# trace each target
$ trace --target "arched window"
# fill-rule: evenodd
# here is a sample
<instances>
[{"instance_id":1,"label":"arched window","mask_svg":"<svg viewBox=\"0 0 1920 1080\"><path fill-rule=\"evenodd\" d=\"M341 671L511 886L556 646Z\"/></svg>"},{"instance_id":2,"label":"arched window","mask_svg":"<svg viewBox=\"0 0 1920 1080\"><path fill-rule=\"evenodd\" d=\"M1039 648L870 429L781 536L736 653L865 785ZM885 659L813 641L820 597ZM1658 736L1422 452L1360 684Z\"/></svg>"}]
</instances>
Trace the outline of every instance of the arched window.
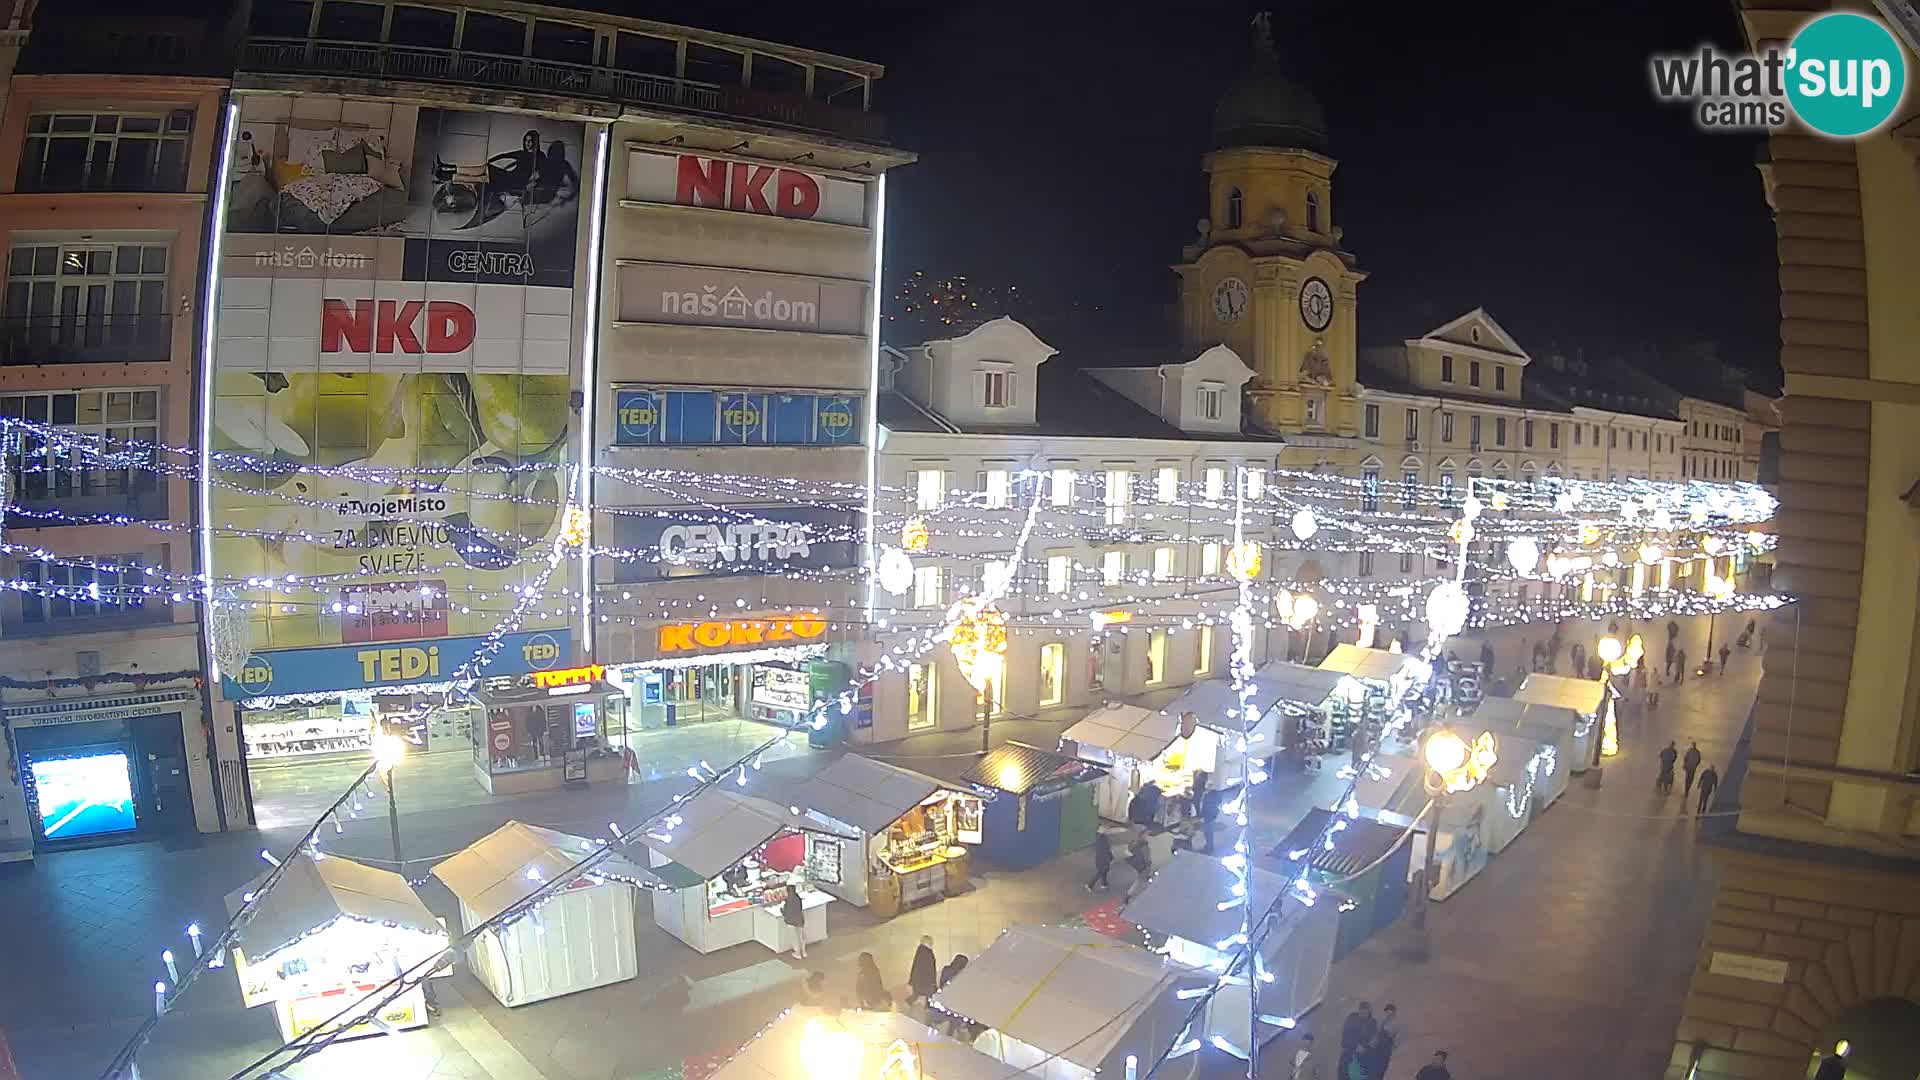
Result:
<instances>
[{"instance_id":1,"label":"arched window","mask_svg":"<svg viewBox=\"0 0 1920 1080\"><path fill-rule=\"evenodd\" d=\"M1244 219L1244 202L1242 193L1237 187L1230 190L1227 200L1226 213L1226 224L1229 229L1237 229L1241 227Z\"/></svg>"},{"instance_id":2,"label":"arched window","mask_svg":"<svg viewBox=\"0 0 1920 1080\"><path fill-rule=\"evenodd\" d=\"M1321 232L1320 217L1320 201L1317 192L1309 191L1306 195L1306 227L1309 232L1316 233Z\"/></svg>"}]
</instances>

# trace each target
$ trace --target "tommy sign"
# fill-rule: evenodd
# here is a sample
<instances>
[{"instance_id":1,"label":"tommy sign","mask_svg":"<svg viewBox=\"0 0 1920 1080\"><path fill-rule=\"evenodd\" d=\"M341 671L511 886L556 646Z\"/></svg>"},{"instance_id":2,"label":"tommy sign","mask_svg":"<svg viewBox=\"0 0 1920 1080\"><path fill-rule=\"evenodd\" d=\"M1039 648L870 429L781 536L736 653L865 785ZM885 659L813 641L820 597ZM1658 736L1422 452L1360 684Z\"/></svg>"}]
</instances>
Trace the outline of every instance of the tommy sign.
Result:
<instances>
[{"instance_id":1,"label":"tommy sign","mask_svg":"<svg viewBox=\"0 0 1920 1080\"><path fill-rule=\"evenodd\" d=\"M620 321L793 330L854 335L864 333L868 291L866 283L739 270L624 262L620 267L618 317Z\"/></svg>"}]
</instances>

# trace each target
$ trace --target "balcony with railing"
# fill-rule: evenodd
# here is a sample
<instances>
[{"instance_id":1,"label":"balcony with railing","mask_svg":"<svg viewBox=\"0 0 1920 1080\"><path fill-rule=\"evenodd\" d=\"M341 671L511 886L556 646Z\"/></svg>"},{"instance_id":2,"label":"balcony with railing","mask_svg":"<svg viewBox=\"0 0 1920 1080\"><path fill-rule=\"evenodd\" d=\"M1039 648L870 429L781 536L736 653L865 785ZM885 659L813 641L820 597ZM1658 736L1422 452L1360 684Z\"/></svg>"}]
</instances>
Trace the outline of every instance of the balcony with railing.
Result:
<instances>
[{"instance_id":1,"label":"balcony with railing","mask_svg":"<svg viewBox=\"0 0 1920 1080\"><path fill-rule=\"evenodd\" d=\"M90 363L130 363L165 362L171 357L172 317L166 314L104 315L56 314L0 319L0 366Z\"/></svg>"}]
</instances>

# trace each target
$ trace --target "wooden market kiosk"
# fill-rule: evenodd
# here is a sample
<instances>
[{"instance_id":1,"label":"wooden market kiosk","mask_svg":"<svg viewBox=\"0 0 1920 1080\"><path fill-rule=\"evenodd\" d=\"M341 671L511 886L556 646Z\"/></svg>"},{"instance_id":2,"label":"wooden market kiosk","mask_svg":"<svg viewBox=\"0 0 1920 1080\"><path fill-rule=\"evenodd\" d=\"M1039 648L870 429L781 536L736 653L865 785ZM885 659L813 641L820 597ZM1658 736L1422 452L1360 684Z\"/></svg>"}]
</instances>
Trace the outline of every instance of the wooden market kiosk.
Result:
<instances>
[{"instance_id":1,"label":"wooden market kiosk","mask_svg":"<svg viewBox=\"0 0 1920 1080\"><path fill-rule=\"evenodd\" d=\"M1601 740L1606 728L1615 724L1616 695L1606 679L1587 679L1538 673L1527 676L1513 697L1513 701L1568 709L1579 718L1573 729L1570 750L1572 759L1565 770L1576 774L1585 772L1595 760L1595 744Z\"/></svg>"},{"instance_id":2,"label":"wooden market kiosk","mask_svg":"<svg viewBox=\"0 0 1920 1080\"><path fill-rule=\"evenodd\" d=\"M804 909L804 932L809 943L827 939L825 907L834 897L818 888L819 884L839 884L860 837L757 797L740 795L715 785L676 805L674 815L680 819L669 833L649 834L642 842L649 848L650 871L661 883L652 893L655 924L704 954L753 940L776 952L788 947L788 932L780 908L790 888L799 888Z\"/></svg>"},{"instance_id":3,"label":"wooden market kiosk","mask_svg":"<svg viewBox=\"0 0 1920 1080\"><path fill-rule=\"evenodd\" d=\"M865 855L844 868L840 881L816 883L826 892L887 918L907 908L963 892L967 888L970 859L968 846L982 842L984 801L980 796L906 769L849 752L802 785L793 797L803 812L839 830L857 833L861 839L848 845L849 852Z\"/></svg>"},{"instance_id":4,"label":"wooden market kiosk","mask_svg":"<svg viewBox=\"0 0 1920 1080\"><path fill-rule=\"evenodd\" d=\"M1061 853L1090 845L1099 826L1091 782L1106 773L1102 766L1016 742L1006 743L963 767L959 779L988 800L983 812L979 855L998 865L1015 870L1036 866Z\"/></svg>"},{"instance_id":5,"label":"wooden market kiosk","mask_svg":"<svg viewBox=\"0 0 1920 1080\"><path fill-rule=\"evenodd\" d=\"M316 858L304 850L290 858L278 882L260 898L233 948L235 970L246 1007L271 1003L282 1039L293 1040L323 1025L400 974L434 958L450 941L446 928L419 899L401 875L336 856ZM378 1020L391 1029L425 1027L428 1018L422 980L379 1009ZM239 914L269 876L264 874L224 898L231 913ZM380 1034L358 1010L349 1016L349 1036ZM451 974L450 964L435 975Z\"/></svg>"},{"instance_id":6,"label":"wooden market kiosk","mask_svg":"<svg viewBox=\"0 0 1920 1080\"><path fill-rule=\"evenodd\" d=\"M655 882L654 874L621 857L611 854L596 863L592 873L578 875L529 914L488 929L472 942L467 953L471 971L503 1005L514 1007L636 977L635 897L638 890ZM463 928L474 928L512 907L603 846L601 842L511 820L492 833L434 866L432 871L459 900Z\"/></svg>"}]
</instances>

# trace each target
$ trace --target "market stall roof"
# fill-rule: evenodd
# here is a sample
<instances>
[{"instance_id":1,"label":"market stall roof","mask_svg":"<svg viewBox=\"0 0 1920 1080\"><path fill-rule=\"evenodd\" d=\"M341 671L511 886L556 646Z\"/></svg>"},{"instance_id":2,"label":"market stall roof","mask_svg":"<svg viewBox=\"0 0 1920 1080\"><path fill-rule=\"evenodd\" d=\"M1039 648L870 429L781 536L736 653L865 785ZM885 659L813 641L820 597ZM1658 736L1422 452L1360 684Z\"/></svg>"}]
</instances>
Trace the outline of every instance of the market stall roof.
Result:
<instances>
[{"instance_id":1,"label":"market stall roof","mask_svg":"<svg viewBox=\"0 0 1920 1080\"><path fill-rule=\"evenodd\" d=\"M682 819L670 831L671 840L663 841L651 833L643 840L645 846L707 880L714 879L773 838L788 830L812 832L855 841L857 836L758 797L737 794L717 785L675 805L672 811Z\"/></svg>"},{"instance_id":2,"label":"market stall roof","mask_svg":"<svg viewBox=\"0 0 1920 1080\"><path fill-rule=\"evenodd\" d=\"M1537 673L1529 674L1513 697L1517 702L1556 706L1571 709L1583 716L1592 716L1598 712L1605 698L1607 687L1605 681Z\"/></svg>"},{"instance_id":3,"label":"market stall roof","mask_svg":"<svg viewBox=\"0 0 1920 1080\"><path fill-rule=\"evenodd\" d=\"M790 1009L714 1072L708 1080L791 1080L807 1057L806 1047L816 1039L850 1036L865 1047L857 1071L833 1074L848 1080L878 1080L895 1074L886 1072L889 1048L897 1041L908 1044L918 1064L917 1075L927 1080L1008 1080L1005 1064L940 1034L902 1013L888 1011L832 1010L798 1005Z\"/></svg>"},{"instance_id":4,"label":"market stall roof","mask_svg":"<svg viewBox=\"0 0 1920 1080\"><path fill-rule=\"evenodd\" d=\"M1177 713L1157 712L1133 705L1115 703L1107 705L1085 716L1064 731L1061 738L1111 751L1117 755L1150 762L1165 751L1181 733Z\"/></svg>"},{"instance_id":5,"label":"market stall roof","mask_svg":"<svg viewBox=\"0 0 1920 1080\"><path fill-rule=\"evenodd\" d=\"M1288 866L1291 852L1312 849L1310 854L1303 857L1313 869L1339 879L1356 875L1383 859L1412 832L1422 831L1391 825L1365 818L1347 820L1345 826L1331 835L1331 850L1321 838L1335 812L1314 807L1270 854Z\"/></svg>"},{"instance_id":6,"label":"market stall roof","mask_svg":"<svg viewBox=\"0 0 1920 1080\"><path fill-rule=\"evenodd\" d=\"M1339 672L1363 679L1385 682L1397 675L1410 659L1407 655L1386 650L1361 647L1349 644L1341 644L1336 646L1320 664L1320 669Z\"/></svg>"},{"instance_id":7,"label":"market stall roof","mask_svg":"<svg viewBox=\"0 0 1920 1080\"><path fill-rule=\"evenodd\" d=\"M1182 849L1121 912L1123 918L1150 931L1174 935L1211 947L1239 932L1245 912L1238 907L1222 911L1217 905L1237 879L1235 873L1215 857ZM1252 911L1256 920L1267 911L1286 886L1286 878L1269 871L1253 867L1250 895Z\"/></svg>"},{"instance_id":8,"label":"market stall roof","mask_svg":"<svg viewBox=\"0 0 1920 1080\"><path fill-rule=\"evenodd\" d=\"M934 997L934 1005L998 1031L1025 1044L1088 1069L1098 1069L1129 1032L1138 1018L1185 976L1202 974L1140 947L1119 942L1091 929L1016 925L1009 928Z\"/></svg>"},{"instance_id":9,"label":"market stall roof","mask_svg":"<svg viewBox=\"0 0 1920 1080\"><path fill-rule=\"evenodd\" d=\"M802 785L795 794L795 802L804 810L815 810L872 835L880 833L946 785L923 774L849 752Z\"/></svg>"},{"instance_id":10,"label":"market stall roof","mask_svg":"<svg viewBox=\"0 0 1920 1080\"><path fill-rule=\"evenodd\" d=\"M968 764L961 772L961 779L984 788L1021 796L1051 782L1077 783L1103 775L1107 772L1105 768L1070 757L1017 742L1008 742Z\"/></svg>"},{"instance_id":11,"label":"market stall roof","mask_svg":"<svg viewBox=\"0 0 1920 1080\"><path fill-rule=\"evenodd\" d=\"M1362 809L1408 813L1410 809L1417 812L1425 801L1422 764L1411 756L1381 753L1374 756L1368 763L1363 773L1356 778L1352 797ZM1417 794L1418 805L1413 805Z\"/></svg>"},{"instance_id":12,"label":"market stall roof","mask_svg":"<svg viewBox=\"0 0 1920 1080\"><path fill-rule=\"evenodd\" d=\"M1587 716L1567 707L1523 702L1507 698L1489 697L1482 700L1473 711L1460 719L1461 733L1465 737L1475 733L1471 730L1476 723L1483 729L1494 731L1497 737L1505 730L1525 737L1528 728L1536 726L1570 735L1588 724Z\"/></svg>"},{"instance_id":13,"label":"market stall roof","mask_svg":"<svg viewBox=\"0 0 1920 1080\"><path fill-rule=\"evenodd\" d=\"M1333 697L1346 673L1331 669L1311 667L1287 661L1275 660L1261 667L1256 674L1256 682L1270 689L1275 702L1289 702L1316 708Z\"/></svg>"},{"instance_id":14,"label":"market stall roof","mask_svg":"<svg viewBox=\"0 0 1920 1080\"><path fill-rule=\"evenodd\" d=\"M277 951L341 919L388 924L431 935L446 936L446 928L421 901L401 875L336 856L316 858L304 851L290 858L281 879L260 900L238 943L251 963L258 964ZM263 874L241 889L228 894L225 899L230 912L237 914L246 904L246 896L258 889L269 875Z\"/></svg>"},{"instance_id":15,"label":"market stall roof","mask_svg":"<svg viewBox=\"0 0 1920 1080\"><path fill-rule=\"evenodd\" d=\"M1556 753L1551 747L1521 735L1496 732L1497 746L1497 760L1488 773L1487 782L1497 785L1524 787L1534 758L1544 750L1549 753Z\"/></svg>"},{"instance_id":16,"label":"market stall roof","mask_svg":"<svg viewBox=\"0 0 1920 1080\"><path fill-rule=\"evenodd\" d=\"M477 842L437 864L431 871L461 900L477 920L487 920L512 906L602 846L600 842L511 820ZM645 887L659 883L657 875L621 856L609 854L595 865L596 874Z\"/></svg>"}]
</instances>

